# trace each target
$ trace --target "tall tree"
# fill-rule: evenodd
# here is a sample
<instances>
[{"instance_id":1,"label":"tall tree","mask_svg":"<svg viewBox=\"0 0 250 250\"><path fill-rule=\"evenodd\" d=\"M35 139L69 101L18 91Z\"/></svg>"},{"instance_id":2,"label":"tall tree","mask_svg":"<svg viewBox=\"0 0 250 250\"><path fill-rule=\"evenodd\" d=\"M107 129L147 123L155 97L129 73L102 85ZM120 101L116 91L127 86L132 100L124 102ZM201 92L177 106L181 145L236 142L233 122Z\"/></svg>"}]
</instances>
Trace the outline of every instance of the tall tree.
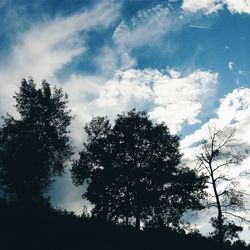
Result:
<instances>
[{"instance_id":1,"label":"tall tree","mask_svg":"<svg viewBox=\"0 0 250 250\"><path fill-rule=\"evenodd\" d=\"M107 220L109 215L108 210L109 205L111 197L110 192L112 185L112 170L111 172L113 158L112 151L112 145L110 137L111 133L111 126L109 120L105 117L97 117L92 119L85 127L85 131L87 135L87 141L83 145L83 149L80 153L80 158L73 163L72 171L72 175L73 181L76 185L83 185L86 181L88 185L88 190L83 196L83 198L86 198L94 204L96 205L92 212L95 215L100 219Z\"/></svg>"},{"instance_id":2,"label":"tall tree","mask_svg":"<svg viewBox=\"0 0 250 250\"><path fill-rule=\"evenodd\" d=\"M0 172L0 178L4 188L4 193L13 199L23 202L41 200L50 187L54 180L55 176L63 174L65 163L70 157L72 153L72 149L70 144L68 127L72 119L70 112L67 107L67 95L63 93L62 89L55 88L51 90L50 84L43 80L41 88L37 88L32 78L27 81L23 78L19 91L13 96L16 102L15 106L21 118L17 119L9 115L3 118L3 124L0 130L0 155L1 159Z\"/></svg>"},{"instance_id":3,"label":"tall tree","mask_svg":"<svg viewBox=\"0 0 250 250\"><path fill-rule=\"evenodd\" d=\"M229 227L226 224L226 219L228 215L236 217L240 217L233 213L233 211L244 209L244 193L239 188L239 183L234 178L230 177L230 169L233 167L239 166L245 157L245 152L235 138L235 128L227 127L223 129L216 129L216 125L208 125L209 138L202 141L201 150L197 157L198 163L202 171L206 173L210 180L208 183L212 186L213 193L212 197L213 201L208 204L209 207L216 207L217 211L217 218L212 218L212 223L215 227L218 241L222 244L227 237L226 229L231 228L232 222Z\"/></svg>"},{"instance_id":4,"label":"tall tree","mask_svg":"<svg viewBox=\"0 0 250 250\"><path fill-rule=\"evenodd\" d=\"M165 124L153 124L145 112L140 112L132 111L118 115L112 128L107 118L98 117L93 119L85 128L88 138L80 155L79 160L75 161L72 168L72 175L73 181L76 185L80 185L87 181L89 185L84 196L95 205L94 213L95 212L104 214L104 220L107 216L116 221L123 221L127 224L130 222L135 223L137 229L140 229L140 222L158 218L164 219L168 218L168 222L173 221L171 218L179 218L186 209L191 208L200 208L201 205L197 198L201 198L203 194L201 190L205 187L204 177L198 177L195 172L180 166L181 154L179 151L179 137L175 135L171 135Z\"/></svg>"}]
</instances>

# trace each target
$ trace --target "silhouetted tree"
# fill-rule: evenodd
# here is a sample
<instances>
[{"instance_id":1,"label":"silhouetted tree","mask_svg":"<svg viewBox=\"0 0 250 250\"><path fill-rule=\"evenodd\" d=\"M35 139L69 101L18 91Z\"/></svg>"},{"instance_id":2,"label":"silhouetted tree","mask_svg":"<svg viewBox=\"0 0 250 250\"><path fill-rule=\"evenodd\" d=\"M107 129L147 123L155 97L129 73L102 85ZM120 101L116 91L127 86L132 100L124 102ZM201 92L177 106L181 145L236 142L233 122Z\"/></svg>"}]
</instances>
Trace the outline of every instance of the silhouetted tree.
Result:
<instances>
[{"instance_id":1,"label":"silhouetted tree","mask_svg":"<svg viewBox=\"0 0 250 250\"><path fill-rule=\"evenodd\" d=\"M89 184L87 192L83 196L93 203L95 207L92 213L100 219L107 220L108 214L108 209L110 202L110 190L112 185L112 173L111 171L113 158L112 151L112 147L113 147L110 136L111 134L111 126L109 120L105 117L98 117L91 120L85 127L85 131L87 135L87 140L85 144L84 142L82 153L81 151L79 160L75 161L72 168L72 174L73 182L77 185L83 185L85 181Z\"/></svg>"},{"instance_id":2,"label":"silhouetted tree","mask_svg":"<svg viewBox=\"0 0 250 250\"><path fill-rule=\"evenodd\" d=\"M45 193L50 187L56 176L63 174L65 161L69 160L72 153L67 127L68 127L72 119L70 112L67 107L67 95L64 94L61 88L55 88L51 90L50 84L43 80L41 88L36 89L36 85L32 79L27 80L23 79L19 91L13 96L16 102L15 106L21 118L17 119L9 115L3 118L3 124L0 130L0 155L1 159L0 172L0 178L4 192L9 198L26 203L42 200Z\"/></svg>"},{"instance_id":3,"label":"silhouetted tree","mask_svg":"<svg viewBox=\"0 0 250 250\"><path fill-rule=\"evenodd\" d=\"M217 218L212 220L212 224L215 225L218 241L222 244L228 236L226 234L229 232L225 229L231 229L231 223L229 228L227 228L227 224L223 224L223 223L228 215L236 217L245 220L232 212L244 209L244 193L239 188L239 184L235 179L230 177L230 168L237 166L242 162L245 157L245 153L243 149L236 140L234 136L235 132L234 128L227 127L223 129L216 129L215 125L208 125L209 137L207 140L203 140L201 146L201 151L197 157L198 162L200 169L206 173L210 180L208 183L212 186L213 192L212 199L215 199L207 205L210 207L216 207L218 213ZM223 185L219 185L222 183L223 181Z\"/></svg>"},{"instance_id":4,"label":"silhouetted tree","mask_svg":"<svg viewBox=\"0 0 250 250\"><path fill-rule=\"evenodd\" d=\"M167 127L164 123L154 125L145 112L137 112L133 110L127 113L118 114L113 127L107 118L103 117L94 118L85 128L87 135L87 142L85 143L79 159L75 161L72 167L72 174L73 182L77 185L81 185L87 182L88 186L84 196L92 203L96 205L93 211L105 220L122 221L126 224L135 222L136 228L140 229L140 222L154 221L154 224L177 222L180 218L184 211L190 208L202 208L199 199L203 197L203 190L205 185L205 181L204 177L198 177L195 172L180 165L181 155L179 151L179 137L175 135L171 135Z\"/></svg>"},{"instance_id":5,"label":"silhouetted tree","mask_svg":"<svg viewBox=\"0 0 250 250\"><path fill-rule=\"evenodd\" d=\"M239 239L239 234L237 234L243 230L243 228L242 227L237 225L233 222L232 221L228 221L226 217L224 216L222 216L222 228L223 242L230 240ZM218 237L220 234L219 230L220 230L219 224L218 221L218 217L212 217L210 221L214 229L214 232L212 232L211 236L216 239L218 239Z\"/></svg>"}]
</instances>

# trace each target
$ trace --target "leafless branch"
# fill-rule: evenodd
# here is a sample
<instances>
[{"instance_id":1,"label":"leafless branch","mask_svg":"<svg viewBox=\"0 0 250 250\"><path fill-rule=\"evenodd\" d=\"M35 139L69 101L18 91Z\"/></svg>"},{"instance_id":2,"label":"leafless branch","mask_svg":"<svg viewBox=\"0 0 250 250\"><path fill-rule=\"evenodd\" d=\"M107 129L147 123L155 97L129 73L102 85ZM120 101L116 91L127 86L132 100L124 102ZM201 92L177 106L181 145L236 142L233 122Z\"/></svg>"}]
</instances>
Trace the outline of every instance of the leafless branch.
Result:
<instances>
[{"instance_id":1,"label":"leafless branch","mask_svg":"<svg viewBox=\"0 0 250 250\"><path fill-rule=\"evenodd\" d=\"M241 216L233 214L234 213L224 211L221 213L226 214L227 214L239 219L243 220L242 221L250 223L250 220L247 219Z\"/></svg>"}]
</instances>

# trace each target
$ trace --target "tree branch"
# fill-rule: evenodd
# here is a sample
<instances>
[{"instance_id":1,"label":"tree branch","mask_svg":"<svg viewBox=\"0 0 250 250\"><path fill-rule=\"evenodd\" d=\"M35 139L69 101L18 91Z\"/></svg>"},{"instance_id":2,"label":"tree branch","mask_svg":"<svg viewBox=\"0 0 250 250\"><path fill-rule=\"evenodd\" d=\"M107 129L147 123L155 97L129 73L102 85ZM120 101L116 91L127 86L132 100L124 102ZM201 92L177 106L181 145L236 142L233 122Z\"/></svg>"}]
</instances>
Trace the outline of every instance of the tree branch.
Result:
<instances>
[{"instance_id":1,"label":"tree branch","mask_svg":"<svg viewBox=\"0 0 250 250\"><path fill-rule=\"evenodd\" d=\"M241 219L243 221L250 223L250 220L247 219L241 216L237 215L234 214L230 212L222 211L223 214L227 214L239 219Z\"/></svg>"}]
</instances>

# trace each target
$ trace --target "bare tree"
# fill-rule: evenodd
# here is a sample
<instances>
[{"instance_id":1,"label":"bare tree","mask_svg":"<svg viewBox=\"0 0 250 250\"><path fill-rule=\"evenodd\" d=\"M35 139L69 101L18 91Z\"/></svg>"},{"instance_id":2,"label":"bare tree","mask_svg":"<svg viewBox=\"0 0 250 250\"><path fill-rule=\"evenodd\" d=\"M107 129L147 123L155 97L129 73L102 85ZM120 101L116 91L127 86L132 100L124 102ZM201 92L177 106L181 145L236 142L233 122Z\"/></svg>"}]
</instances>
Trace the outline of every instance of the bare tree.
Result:
<instances>
[{"instance_id":1,"label":"bare tree","mask_svg":"<svg viewBox=\"0 0 250 250\"><path fill-rule=\"evenodd\" d=\"M216 129L216 126L210 124L208 127L209 135L208 139L201 142L201 150L197 157L199 168L208 175L209 179L208 184L210 184L212 188L212 194L210 194L212 202L208 202L208 207L215 207L217 210L216 226L217 238L222 245L226 237L227 232L225 232L226 227L225 220L228 216L233 216L245 220L233 212L246 209L244 200L245 196L244 192L240 190L239 183L236 179L230 176L230 172L234 167L239 166L246 156L246 152L236 139L235 136L235 128L227 127L220 129Z\"/></svg>"}]
</instances>

